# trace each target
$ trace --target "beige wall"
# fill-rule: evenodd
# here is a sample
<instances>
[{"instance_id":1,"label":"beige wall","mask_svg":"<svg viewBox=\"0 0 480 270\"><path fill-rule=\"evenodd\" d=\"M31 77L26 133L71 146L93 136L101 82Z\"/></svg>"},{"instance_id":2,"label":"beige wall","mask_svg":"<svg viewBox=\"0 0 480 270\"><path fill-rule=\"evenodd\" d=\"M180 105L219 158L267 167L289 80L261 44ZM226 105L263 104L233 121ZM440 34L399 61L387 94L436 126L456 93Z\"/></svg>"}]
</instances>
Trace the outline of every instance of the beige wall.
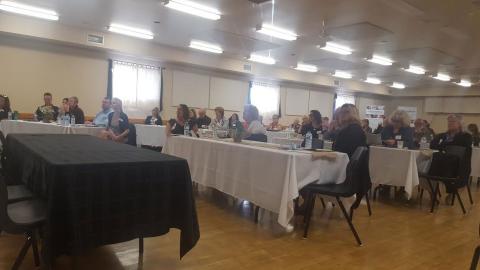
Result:
<instances>
[{"instance_id":1,"label":"beige wall","mask_svg":"<svg viewBox=\"0 0 480 270\"><path fill-rule=\"evenodd\" d=\"M23 46L14 47L9 45L0 44L0 92L9 96L14 110L25 113L33 113L37 106L42 105L43 93L47 91L53 94L55 104L60 104L62 98L74 95L78 96L81 106L84 110L86 115L94 115L99 109L101 100L106 94L108 65L107 60L83 55L71 51L67 53L61 53L53 51L48 48L37 50Z\"/></svg>"}]
</instances>

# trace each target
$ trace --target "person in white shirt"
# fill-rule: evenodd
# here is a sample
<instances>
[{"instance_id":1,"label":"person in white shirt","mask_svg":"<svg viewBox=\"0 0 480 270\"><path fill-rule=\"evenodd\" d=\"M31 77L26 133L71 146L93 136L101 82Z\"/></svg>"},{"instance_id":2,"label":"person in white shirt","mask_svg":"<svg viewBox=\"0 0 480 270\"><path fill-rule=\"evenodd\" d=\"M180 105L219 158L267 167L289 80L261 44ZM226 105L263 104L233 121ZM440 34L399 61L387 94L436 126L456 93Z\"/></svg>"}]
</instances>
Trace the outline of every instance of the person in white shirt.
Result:
<instances>
[{"instance_id":1,"label":"person in white shirt","mask_svg":"<svg viewBox=\"0 0 480 270\"><path fill-rule=\"evenodd\" d=\"M228 125L229 123L228 119L225 118L224 113L224 108L222 107L216 107L214 110L216 115L211 124L211 127L214 129L228 129Z\"/></svg>"},{"instance_id":2,"label":"person in white shirt","mask_svg":"<svg viewBox=\"0 0 480 270\"><path fill-rule=\"evenodd\" d=\"M93 124L97 126L106 127L108 124L108 113L109 115L113 111L111 107L111 99L107 97L105 97L102 101L102 109L95 117L93 121Z\"/></svg>"},{"instance_id":3,"label":"person in white shirt","mask_svg":"<svg viewBox=\"0 0 480 270\"><path fill-rule=\"evenodd\" d=\"M247 137L254 134L266 134L266 129L261 123L259 120L259 114L258 110L255 106L251 105L246 105L244 108L243 117L247 124L246 137Z\"/></svg>"}]
</instances>

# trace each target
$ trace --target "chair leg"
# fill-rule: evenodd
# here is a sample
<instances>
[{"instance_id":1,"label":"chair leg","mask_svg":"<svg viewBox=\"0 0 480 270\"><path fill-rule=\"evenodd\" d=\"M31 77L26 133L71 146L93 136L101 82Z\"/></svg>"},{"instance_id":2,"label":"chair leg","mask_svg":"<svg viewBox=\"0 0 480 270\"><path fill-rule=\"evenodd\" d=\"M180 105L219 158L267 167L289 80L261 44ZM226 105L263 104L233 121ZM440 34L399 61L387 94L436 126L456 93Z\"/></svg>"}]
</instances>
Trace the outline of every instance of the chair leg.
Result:
<instances>
[{"instance_id":1,"label":"chair leg","mask_svg":"<svg viewBox=\"0 0 480 270\"><path fill-rule=\"evenodd\" d=\"M367 192L366 197L366 199L367 207L369 215L370 217L372 214L371 207L369 199L369 195Z\"/></svg>"},{"instance_id":2,"label":"chair leg","mask_svg":"<svg viewBox=\"0 0 480 270\"><path fill-rule=\"evenodd\" d=\"M143 237L139 237L139 255L143 255L144 251L144 239Z\"/></svg>"},{"instance_id":3,"label":"chair leg","mask_svg":"<svg viewBox=\"0 0 480 270\"><path fill-rule=\"evenodd\" d=\"M12 265L12 270L18 270L26 254L32 243L32 240L30 236L28 235L27 234L27 238L18 256L15 261L13 267Z\"/></svg>"},{"instance_id":4,"label":"chair leg","mask_svg":"<svg viewBox=\"0 0 480 270\"><path fill-rule=\"evenodd\" d=\"M309 227L313 210L314 209L315 199L315 194L309 193L307 198L307 203L305 211L306 211L305 216L305 220L304 218L305 225L303 238L306 239L307 237Z\"/></svg>"},{"instance_id":5,"label":"chair leg","mask_svg":"<svg viewBox=\"0 0 480 270\"><path fill-rule=\"evenodd\" d=\"M477 268L478 263L480 256L480 246L477 246L476 250L475 248L474 254L472 258L471 267L470 265L470 270L476 270Z\"/></svg>"},{"instance_id":6,"label":"chair leg","mask_svg":"<svg viewBox=\"0 0 480 270\"><path fill-rule=\"evenodd\" d=\"M33 231L31 234L32 245L32 249L34 258L34 262L36 267L40 266L40 258L38 248L38 243L37 238L36 231Z\"/></svg>"},{"instance_id":7,"label":"chair leg","mask_svg":"<svg viewBox=\"0 0 480 270\"><path fill-rule=\"evenodd\" d=\"M473 198L472 198L470 185L467 185L467 190L469 198L471 205L473 205Z\"/></svg>"},{"instance_id":8,"label":"chair leg","mask_svg":"<svg viewBox=\"0 0 480 270\"><path fill-rule=\"evenodd\" d=\"M453 194L451 201L451 206L454 206L455 198L455 194Z\"/></svg>"},{"instance_id":9,"label":"chair leg","mask_svg":"<svg viewBox=\"0 0 480 270\"><path fill-rule=\"evenodd\" d=\"M323 208L326 208L326 206L323 198L321 197L320 196L321 203Z\"/></svg>"},{"instance_id":10,"label":"chair leg","mask_svg":"<svg viewBox=\"0 0 480 270\"><path fill-rule=\"evenodd\" d=\"M431 208L430 213L433 213L435 205L437 199L437 195L439 187L439 184L437 183L434 189L431 200Z\"/></svg>"},{"instance_id":11,"label":"chair leg","mask_svg":"<svg viewBox=\"0 0 480 270\"><path fill-rule=\"evenodd\" d=\"M257 223L258 223L259 219L258 220L259 212L260 207L259 206L255 206L254 218L254 222Z\"/></svg>"},{"instance_id":12,"label":"chair leg","mask_svg":"<svg viewBox=\"0 0 480 270\"><path fill-rule=\"evenodd\" d=\"M457 189L456 188L454 192L454 196L457 196L459 203L462 209L464 215L466 214L466 210L465 209L461 198L459 194Z\"/></svg>"},{"instance_id":13,"label":"chair leg","mask_svg":"<svg viewBox=\"0 0 480 270\"><path fill-rule=\"evenodd\" d=\"M354 227L350 217L349 217L343 204L338 196L337 195L336 199L344 215L352 232L353 233L356 240L359 246L362 246L362 243L359 237L357 232Z\"/></svg>"},{"instance_id":14,"label":"chair leg","mask_svg":"<svg viewBox=\"0 0 480 270\"><path fill-rule=\"evenodd\" d=\"M424 190L423 188L420 188L419 198L420 204L421 206L423 198Z\"/></svg>"}]
</instances>

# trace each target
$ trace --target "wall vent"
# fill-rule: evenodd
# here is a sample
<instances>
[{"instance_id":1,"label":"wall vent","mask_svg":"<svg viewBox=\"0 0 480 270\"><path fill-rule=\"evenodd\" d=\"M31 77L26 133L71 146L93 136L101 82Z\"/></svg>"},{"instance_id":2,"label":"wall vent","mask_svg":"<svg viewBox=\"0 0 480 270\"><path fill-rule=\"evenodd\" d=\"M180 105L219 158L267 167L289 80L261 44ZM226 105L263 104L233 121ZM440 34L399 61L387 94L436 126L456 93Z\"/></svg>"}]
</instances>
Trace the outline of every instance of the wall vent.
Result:
<instances>
[{"instance_id":1,"label":"wall vent","mask_svg":"<svg viewBox=\"0 0 480 270\"><path fill-rule=\"evenodd\" d=\"M87 37L87 42L92 44L99 45L104 45L104 36L100 35L92 34L88 34Z\"/></svg>"}]
</instances>

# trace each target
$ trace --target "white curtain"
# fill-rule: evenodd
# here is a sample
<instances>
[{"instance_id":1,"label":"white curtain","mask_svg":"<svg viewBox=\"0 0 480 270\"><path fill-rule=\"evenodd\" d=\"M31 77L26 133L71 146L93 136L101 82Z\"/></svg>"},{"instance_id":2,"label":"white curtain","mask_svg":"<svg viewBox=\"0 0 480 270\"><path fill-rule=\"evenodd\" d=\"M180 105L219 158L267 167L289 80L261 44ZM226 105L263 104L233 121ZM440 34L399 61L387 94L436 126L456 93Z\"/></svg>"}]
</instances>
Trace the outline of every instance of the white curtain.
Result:
<instances>
[{"instance_id":1,"label":"white curtain","mask_svg":"<svg viewBox=\"0 0 480 270\"><path fill-rule=\"evenodd\" d=\"M142 119L151 114L152 108L160 106L161 76L161 72L158 68L122 62L114 61L112 74L113 74L112 86L113 88L113 96L121 99L123 103L123 111L131 118L138 118Z\"/></svg>"},{"instance_id":2,"label":"white curtain","mask_svg":"<svg viewBox=\"0 0 480 270\"><path fill-rule=\"evenodd\" d=\"M258 82L252 82L250 93L250 103L258 108L259 112L263 119L263 124L270 124L272 121L272 115L279 114L280 96L280 91L279 87L274 85Z\"/></svg>"},{"instance_id":3,"label":"white curtain","mask_svg":"<svg viewBox=\"0 0 480 270\"><path fill-rule=\"evenodd\" d=\"M355 105L355 96L351 95L345 95L339 94L336 99L335 102L335 110L345 104L351 104Z\"/></svg>"}]
</instances>

